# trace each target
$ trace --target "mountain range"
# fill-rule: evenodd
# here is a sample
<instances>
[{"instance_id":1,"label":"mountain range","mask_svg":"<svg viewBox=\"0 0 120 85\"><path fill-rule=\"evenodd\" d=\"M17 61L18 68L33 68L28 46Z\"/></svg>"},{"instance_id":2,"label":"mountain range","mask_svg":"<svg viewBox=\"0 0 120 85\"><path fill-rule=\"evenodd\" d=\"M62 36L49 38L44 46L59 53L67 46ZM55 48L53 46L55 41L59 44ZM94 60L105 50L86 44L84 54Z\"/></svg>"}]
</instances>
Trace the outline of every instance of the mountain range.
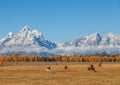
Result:
<instances>
[{"instance_id":1,"label":"mountain range","mask_svg":"<svg viewBox=\"0 0 120 85\"><path fill-rule=\"evenodd\" d=\"M2 53L6 55L10 55L14 53L14 52L18 52L23 55L39 55L43 56L58 55L92 55L103 54L107 54L111 55L120 54L120 35L115 35L117 34L110 33L106 35L101 35L98 33L97 32L91 35L75 39L73 42L57 43L49 41L45 39L44 38L42 34L42 33L37 30L33 30L31 31L28 26L26 26L19 31L18 34L14 34L11 32L8 33L5 37L0 39L0 53Z\"/></svg>"}]
</instances>

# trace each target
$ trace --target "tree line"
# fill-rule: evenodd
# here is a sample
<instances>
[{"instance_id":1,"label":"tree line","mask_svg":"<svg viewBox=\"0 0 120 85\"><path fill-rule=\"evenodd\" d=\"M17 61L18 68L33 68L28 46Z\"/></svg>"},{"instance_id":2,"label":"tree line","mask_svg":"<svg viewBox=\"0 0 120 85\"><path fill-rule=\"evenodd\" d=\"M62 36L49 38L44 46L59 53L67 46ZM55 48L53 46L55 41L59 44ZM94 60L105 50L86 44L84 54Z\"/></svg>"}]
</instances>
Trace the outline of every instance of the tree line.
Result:
<instances>
[{"instance_id":1,"label":"tree line","mask_svg":"<svg viewBox=\"0 0 120 85\"><path fill-rule=\"evenodd\" d=\"M18 53L13 53L15 54L8 56L4 56L2 53L0 56L0 63L5 62L3 61L12 62L16 62L16 64L19 62L31 62L35 61L46 62L58 62L56 61L65 62L100 62L98 61L105 62L120 62L120 55L91 55L87 56L83 55L72 55L68 56L66 55L62 55L48 56L35 56L21 55Z\"/></svg>"}]
</instances>

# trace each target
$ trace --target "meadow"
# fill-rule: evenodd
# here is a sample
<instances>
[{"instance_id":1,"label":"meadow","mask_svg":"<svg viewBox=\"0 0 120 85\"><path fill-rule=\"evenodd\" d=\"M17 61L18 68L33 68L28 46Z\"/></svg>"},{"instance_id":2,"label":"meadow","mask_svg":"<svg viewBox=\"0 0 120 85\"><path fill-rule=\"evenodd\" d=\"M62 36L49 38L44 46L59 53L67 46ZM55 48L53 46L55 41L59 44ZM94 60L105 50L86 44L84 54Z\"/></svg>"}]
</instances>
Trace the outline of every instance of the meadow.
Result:
<instances>
[{"instance_id":1,"label":"meadow","mask_svg":"<svg viewBox=\"0 0 120 85\"><path fill-rule=\"evenodd\" d=\"M71 62L57 62L58 65L56 65L56 62L19 62L16 66L15 62L6 62L5 65L0 67L0 85L120 85L120 64L118 63L103 63L101 67L98 67L98 63L92 63L94 66L97 72L89 71L87 69L90 65L91 63ZM51 69L50 73L46 72L45 70L48 65L49 67L50 65ZM66 64L68 67L69 68L65 70L64 67Z\"/></svg>"}]
</instances>

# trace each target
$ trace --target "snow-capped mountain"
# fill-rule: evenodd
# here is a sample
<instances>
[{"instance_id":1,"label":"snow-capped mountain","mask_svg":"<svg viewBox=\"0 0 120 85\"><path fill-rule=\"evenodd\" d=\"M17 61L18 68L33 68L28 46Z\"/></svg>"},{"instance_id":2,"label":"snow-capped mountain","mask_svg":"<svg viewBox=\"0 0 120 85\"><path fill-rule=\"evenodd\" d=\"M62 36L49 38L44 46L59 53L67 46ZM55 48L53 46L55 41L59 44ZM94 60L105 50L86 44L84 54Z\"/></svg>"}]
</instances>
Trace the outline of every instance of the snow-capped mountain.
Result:
<instances>
[{"instance_id":1,"label":"snow-capped mountain","mask_svg":"<svg viewBox=\"0 0 120 85\"><path fill-rule=\"evenodd\" d=\"M36 30L32 30L32 31L27 27L29 26L25 26L22 30L21 29L19 33L15 35L11 32L7 34L8 35L0 40L0 45L6 47L15 47L13 46L22 47L28 47L26 46L31 47L32 46L45 47L49 49L57 47L56 46L56 44L49 41L45 40L43 36L40 32Z\"/></svg>"},{"instance_id":2,"label":"snow-capped mountain","mask_svg":"<svg viewBox=\"0 0 120 85\"><path fill-rule=\"evenodd\" d=\"M79 46L80 47L93 46L111 46L111 45L115 46L119 46L120 44L120 35L117 35L110 33L104 36L102 36L98 33L94 33L94 34L81 38L74 40L72 44L73 45L77 47Z\"/></svg>"},{"instance_id":3,"label":"snow-capped mountain","mask_svg":"<svg viewBox=\"0 0 120 85\"><path fill-rule=\"evenodd\" d=\"M103 45L120 45L120 35L116 35L112 33L111 33L107 34L107 35L102 37L102 40L100 44Z\"/></svg>"},{"instance_id":4,"label":"snow-capped mountain","mask_svg":"<svg viewBox=\"0 0 120 85\"><path fill-rule=\"evenodd\" d=\"M18 34L14 34L11 32L8 33L5 37L0 39L0 53L3 53L7 55L10 55L15 52L18 52L25 55L42 55L46 56L53 55L84 55L101 54L120 54L120 35L116 35L112 33L110 33L106 35L101 35L98 33L97 32L88 36L87 36L80 38L76 39L72 42L58 43L54 43L49 41L45 39L44 38L42 34L37 30L31 30L27 27L29 26L25 26Z\"/></svg>"},{"instance_id":5,"label":"snow-capped mountain","mask_svg":"<svg viewBox=\"0 0 120 85\"><path fill-rule=\"evenodd\" d=\"M95 46L99 45L99 44L101 40L101 38L100 34L96 33L93 34L85 37L83 37L79 39L74 40L72 44L77 47L80 46L80 47L91 46Z\"/></svg>"},{"instance_id":6,"label":"snow-capped mountain","mask_svg":"<svg viewBox=\"0 0 120 85\"><path fill-rule=\"evenodd\" d=\"M120 54L120 35L116 35L112 33L110 33L106 35L103 36L96 32L97 33L95 33L91 35L76 39L72 42L67 42L60 45L59 46L58 48L57 46L57 52L58 54L71 55L90 55L105 54L109 54L111 55L116 54Z\"/></svg>"}]
</instances>

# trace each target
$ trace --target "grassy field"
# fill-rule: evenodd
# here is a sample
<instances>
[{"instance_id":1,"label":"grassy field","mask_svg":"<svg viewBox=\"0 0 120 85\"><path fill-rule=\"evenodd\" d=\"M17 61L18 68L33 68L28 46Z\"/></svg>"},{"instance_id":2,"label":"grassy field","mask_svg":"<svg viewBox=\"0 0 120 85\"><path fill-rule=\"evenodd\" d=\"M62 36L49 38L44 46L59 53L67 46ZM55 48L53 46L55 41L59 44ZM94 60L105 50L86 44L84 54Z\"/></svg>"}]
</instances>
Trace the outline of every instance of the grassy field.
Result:
<instances>
[{"instance_id":1,"label":"grassy field","mask_svg":"<svg viewBox=\"0 0 120 85\"><path fill-rule=\"evenodd\" d=\"M41 62L43 63L38 62L34 63L26 63L15 65L12 63L8 66L9 65L1 66L0 69L0 85L120 85L120 64L116 63L114 64L107 63L102 65L102 67L98 67L97 64L94 64L95 67L97 72L89 71L88 72L87 67L91 64L85 63L86 64L82 63L60 63L59 65L55 65L55 62L49 63ZM46 66L50 66L52 68L50 73L45 72ZM68 65L68 69L66 70L64 70L64 65L66 64Z\"/></svg>"}]
</instances>

